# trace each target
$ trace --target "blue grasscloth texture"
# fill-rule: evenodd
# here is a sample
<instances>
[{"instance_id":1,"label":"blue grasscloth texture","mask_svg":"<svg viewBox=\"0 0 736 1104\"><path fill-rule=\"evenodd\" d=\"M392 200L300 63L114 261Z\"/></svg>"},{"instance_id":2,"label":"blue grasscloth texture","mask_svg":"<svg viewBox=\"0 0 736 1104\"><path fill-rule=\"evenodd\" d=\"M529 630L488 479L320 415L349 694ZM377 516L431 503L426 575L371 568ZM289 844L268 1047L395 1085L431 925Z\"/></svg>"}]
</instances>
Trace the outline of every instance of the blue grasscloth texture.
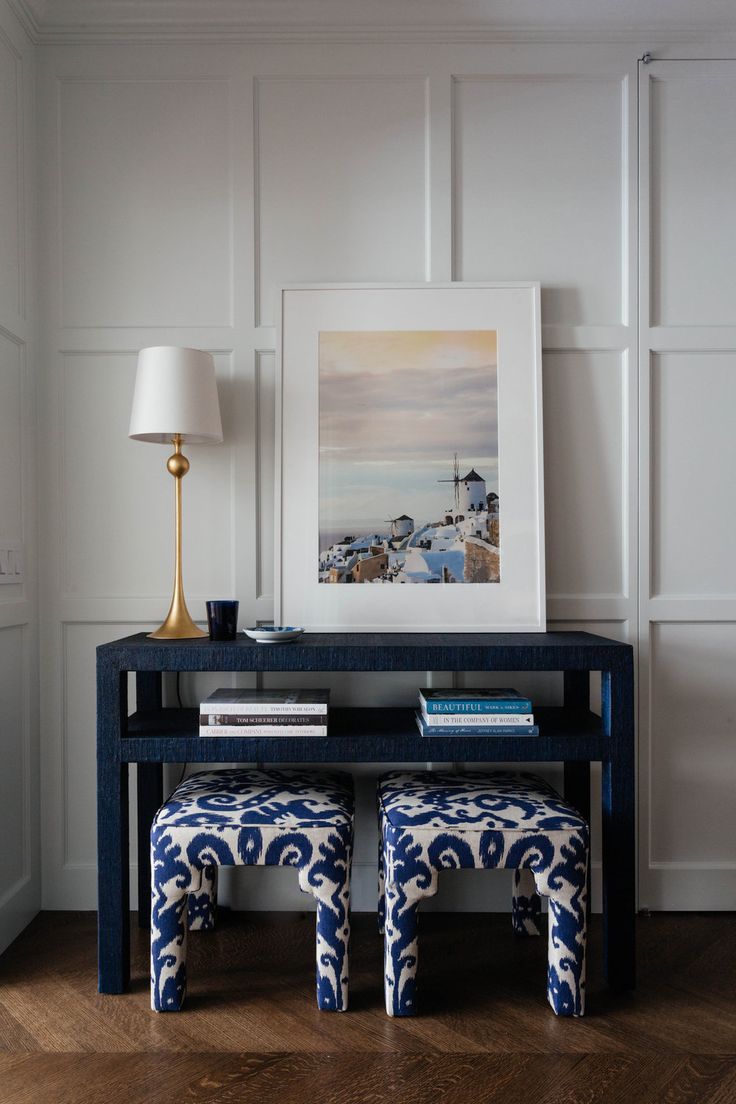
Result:
<instances>
[{"instance_id":1,"label":"blue grasscloth texture","mask_svg":"<svg viewBox=\"0 0 736 1104\"><path fill-rule=\"evenodd\" d=\"M548 999L556 1014L579 1016L584 1014L587 881L589 831L586 822L544 781L532 775L503 772L393 772L379 780L379 815L381 835L381 855L379 865L379 922L384 928L384 977L386 1009L391 1016L413 1015L417 1010L416 984L418 957L417 912L420 899L436 894L439 870L458 868L508 868L515 869L513 927L520 934L535 934L539 924L540 894L549 897Z\"/></svg>"},{"instance_id":2,"label":"blue grasscloth texture","mask_svg":"<svg viewBox=\"0 0 736 1104\"><path fill-rule=\"evenodd\" d=\"M210 929L214 924L218 867L239 865L292 866L297 869L300 888L317 899L317 1001L320 1009L341 1011L347 1009L350 876L353 835L353 790L351 777L343 772L229 769L196 773L181 784L155 817L151 830L152 908L151 937L151 1007L157 1011L179 1011L186 995L186 950L188 929Z\"/></svg>"}]
</instances>

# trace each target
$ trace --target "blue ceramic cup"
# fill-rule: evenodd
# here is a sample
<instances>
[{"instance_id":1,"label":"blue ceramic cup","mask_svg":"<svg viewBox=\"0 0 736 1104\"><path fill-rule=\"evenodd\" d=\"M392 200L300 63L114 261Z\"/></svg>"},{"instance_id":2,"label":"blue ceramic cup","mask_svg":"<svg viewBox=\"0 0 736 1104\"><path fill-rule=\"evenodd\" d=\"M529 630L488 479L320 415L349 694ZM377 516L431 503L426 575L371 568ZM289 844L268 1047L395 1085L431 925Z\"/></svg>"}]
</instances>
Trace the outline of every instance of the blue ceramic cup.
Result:
<instances>
[{"instance_id":1,"label":"blue ceramic cup","mask_svg":"<svg viewBox=\"0 0 736 1104\"><path fill-rule=\"evenodd\" d=\"M209 637L212 641L235 640L237 633L237 624L239 604L239 600L214 600L206 602Z\"/></svg>"}]
</instances>

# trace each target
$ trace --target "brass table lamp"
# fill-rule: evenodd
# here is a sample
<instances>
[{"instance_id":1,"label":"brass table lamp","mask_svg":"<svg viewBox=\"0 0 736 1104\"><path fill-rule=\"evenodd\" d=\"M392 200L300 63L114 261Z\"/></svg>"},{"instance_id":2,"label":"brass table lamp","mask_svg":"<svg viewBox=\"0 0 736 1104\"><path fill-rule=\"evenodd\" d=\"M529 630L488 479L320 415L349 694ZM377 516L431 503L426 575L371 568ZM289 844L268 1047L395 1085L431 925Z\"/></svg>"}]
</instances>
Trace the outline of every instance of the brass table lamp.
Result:
<instances>
[{"instance_id":1,"label":"brass table lamp","mask_svg":"<svg viewBox=\"0 0 736 1104\"><path fill-rule=\"evenodd\" d=\"M181 481L191 465L180 449L184 443L220 443L223 438L214 364L211 354L199 350L168 346L144 348L139 354L129 433L132 439L163 444L172 443L174 451L167 461L167 468L175 480L175 565L173 595L167 617L161 626L148 636L157 639L181 639L205 637L207 633L196 626L189 613L184 596L182 574L182 508Z\"/></svg>"}]
</instances>

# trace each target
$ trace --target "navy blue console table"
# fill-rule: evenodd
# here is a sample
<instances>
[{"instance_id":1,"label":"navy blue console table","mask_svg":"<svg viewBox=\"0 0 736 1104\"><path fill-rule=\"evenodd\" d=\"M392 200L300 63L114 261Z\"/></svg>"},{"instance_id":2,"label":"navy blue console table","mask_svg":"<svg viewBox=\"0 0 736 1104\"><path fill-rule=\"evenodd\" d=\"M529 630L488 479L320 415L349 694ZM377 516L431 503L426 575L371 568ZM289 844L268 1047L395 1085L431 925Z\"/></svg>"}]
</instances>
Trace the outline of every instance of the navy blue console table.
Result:
<instances>
[{"instance_id":1,"label":"navy blue console table","mask_svg":"<svg viewBox=\"0 0 736 1104\"><path fill-rule=\"evenodd\" d=\"M155 811L162 802L163 762L419 762L520 761L563 762L566 797L588 818L590 806L590 762L602 763L602 839L604 936L608 985L619 990L635 987L635 770L633 658L631 646L584 632L551 632L535 634L393 633L364 634L308 633L292 644L262 645L242 637L233 642L151 640L141 633L97 648L98 863L99 990L103 993L123 993L130 983L129 942L128 765L137 762L138 812L139 922L149 923L150 877L148 832ZM417 671L417 687L424 683L426 671L562 671L565 691L562 706L534 709L540 725L540 737L422 737L416 728L413 708L335 708L330 710L329 735L324 739L227 737L203 740L198 737L198 709L162 708L162 672L291 672L297 686L301 672ZM590 672L602 674L602 717L590 711ZM129 716L128 672L136 673L136 711Z\"/></svg>"}]
</instances>

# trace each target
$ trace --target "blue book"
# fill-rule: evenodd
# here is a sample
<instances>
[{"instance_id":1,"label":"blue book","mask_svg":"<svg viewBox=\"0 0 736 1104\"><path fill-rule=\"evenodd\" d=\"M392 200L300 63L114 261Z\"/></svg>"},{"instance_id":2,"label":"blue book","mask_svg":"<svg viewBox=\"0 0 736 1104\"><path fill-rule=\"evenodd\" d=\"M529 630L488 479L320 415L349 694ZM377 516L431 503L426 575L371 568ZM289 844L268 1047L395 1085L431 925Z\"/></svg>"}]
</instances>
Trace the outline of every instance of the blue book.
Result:
<instances>
[{"instance_id":1,"label":"blue book","mask_svg":"<svg viewBox=\"0 0 736 1104\"><path fill-rule=\"evenodd\" d=\"M458 718L458 726L435 726L427 724L423 719L420 712L416 711L415 716L417 725L423 737L491 736L497 737L506 736L526 736L533 737L539 735L539 725L519 725L467 726L462 724L462 719Z\"/></svg>"},{"instance_id":2,"label":"blue book","mask_svg":"<svg viewBox=\"0 0 736 1104\"><path fill-rule=\"evenodd\" d=\"M474 714L485 713L517 713L527 714L532 712L532 703L530 699L522 695L516 690L504 688L472 689L465 690L443 689L434 690L419 689L420 700L426 713Z\"/></svg>"}]
</instances>

